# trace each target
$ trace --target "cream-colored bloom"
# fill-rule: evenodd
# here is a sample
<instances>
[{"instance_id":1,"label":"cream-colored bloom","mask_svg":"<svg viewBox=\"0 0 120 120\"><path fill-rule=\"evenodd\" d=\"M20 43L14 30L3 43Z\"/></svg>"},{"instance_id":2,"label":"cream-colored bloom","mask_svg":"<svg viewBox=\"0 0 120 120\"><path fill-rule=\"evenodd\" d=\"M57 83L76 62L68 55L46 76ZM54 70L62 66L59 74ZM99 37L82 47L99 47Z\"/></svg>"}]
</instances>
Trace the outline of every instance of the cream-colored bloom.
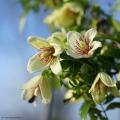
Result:
<instances>
[{"instance_id":1,"label":"cream-colored bloom","mask_svg":"<svg viewBox=\"0 0 120 120\"><path fill-rule=\"evenodd\" d=\"M117 89L115 81L107 74L103 72L99 72L101 73L98 73L97 78L96 76L95 80L92 85L89 91L90 94L91 92L92 97L95 102L96 103L100 103L105 100L106 96L111 93L112 94L115 96L119 96L119 93Z\"/></svg>"},{"instance_id":2,"label":"cream-colored bloom","mask_svg":"<svg viewBox=\"0 0 120 120\"><path fill-rule=\"evenodd\" d=\"M81 34L77 32L73 31L68 32L67 35L67 39L68 45L67 54L73 57L74 58L86 58L91 57L96 49L102 46L101 42L97 41L93 41L94 38L97 32L96 29L92 28L85 32L82 32Z\"/></svg>"},{"instance_id":3,"label":"cream-colored bloom","mask_svg":"<svg viewBox=\"0 0 120 120\"><path fill-rule=\"evenodd\" d=\"M65 27L65 28L70 26L74 24L75 23L80 24L82 15L83 15L83 11L80 6L74 3L66 3L62 8L56 9L55 12L54 10L52 14L46 17L44 21L45 21L45 24L46 22L49 26L57 28Z\"/></svg>"},{"instance_id":4,"label":"cream-colored bloom","mask_svg":"<svg viewBox=\"0 0 120 120\"><path fill-rule=\"evenodd\" d=\"M60 62L60 58L59 56L63 51L64 47L63 49L63 43L64 37L63 33L59 32L57 32L55 33L47 39L48 41L45 40L45 39L37 37L30 37L28 38L28 42L35 48L39 51L38 54L37 54L33 56L29 59L28 66L27 68L30 73L38 71L41 71L47 69L49 67L50 67L53 73L56 74L61 74L62 70Z\"/></svg>"},{"instance_id":5,"label":"cream-colored bloom","mask_svg":"<svg viewBox=\"0 0 120 120\"><path fill-rule=\"evenodd\" d=\"M22 97L23 99L28 101L31 102L33 101L35 97L40 96L42 97L42 102L46 104L50 103L52 95L50 85L48 80L44 77L40 75L39 75L35 77L34 77L29 81L22 86L23 93L22 91Z\"/></svg>"}]
</instances>

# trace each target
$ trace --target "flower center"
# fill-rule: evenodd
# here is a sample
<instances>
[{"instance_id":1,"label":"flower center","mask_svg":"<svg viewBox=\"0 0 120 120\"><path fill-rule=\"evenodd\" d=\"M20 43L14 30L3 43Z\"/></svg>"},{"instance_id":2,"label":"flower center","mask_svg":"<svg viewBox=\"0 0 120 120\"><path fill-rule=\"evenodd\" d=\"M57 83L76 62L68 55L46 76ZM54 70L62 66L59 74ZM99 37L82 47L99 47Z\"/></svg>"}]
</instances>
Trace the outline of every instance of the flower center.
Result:
<instances>
[{"instance_id":1,"label":"flower center","mask_svg":"<svg viewBox=\"0 0 120 120\"><path fill-rule=\"evenodd\" d=\"M50 61L51 63L54 58L54 57L53 55L55 51L54 47L45 47L47 48L42 48L39 54L38 55L41 61L45 63L46 64L50 63Z\"/></svg>"},{"instance_id":2,"label":"flower center","mask_svg":"<svg viewBox=\"0 0 120 120\"><path fill-rule=\"evenodd\" d=\"M81 41L76 40L76 46L75 44L76 52L81 55L88 54L88 53L91 48L89 45L89 42L86 40L79 40Z\"/></svg>"}]
</instances>

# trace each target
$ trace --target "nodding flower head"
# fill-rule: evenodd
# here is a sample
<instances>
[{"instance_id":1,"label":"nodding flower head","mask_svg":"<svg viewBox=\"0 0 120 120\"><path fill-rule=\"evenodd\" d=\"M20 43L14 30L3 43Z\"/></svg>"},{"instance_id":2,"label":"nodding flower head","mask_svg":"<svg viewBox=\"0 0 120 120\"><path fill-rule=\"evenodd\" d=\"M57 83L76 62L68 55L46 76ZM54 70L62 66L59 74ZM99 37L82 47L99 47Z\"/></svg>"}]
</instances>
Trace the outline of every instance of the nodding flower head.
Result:
<instances>
[{"instance_id":1,"label":"nodding flower head","mask_svg":"<svg viewBox=\"0 0 120 120\"><path fill-rule=\"evenodd\" d=\"M22 93L22 97L25 101L26 100L31 103L32 102L34 102L36 97L39 96L43 97L42 98L42 102L46 104L50 103L52 94L50 86L48 79L47 79L43 76L41 75L40 75L33 77L33 78L22 86L22 90L24 91Z\"/></svg>"},{"instance_id":2,"label":"nodding flower head","mask_svg":"<svg viewBox=\"0 0 120 120\"><path fill-rule=\"evenodd\" d=\"M67 54L75 58L86 58L91 57L96 49L102 46L101 42L97 41L93 41L93 39L95 36L97 32L96 29L92 28L85 32L82 32L81 34L77 32L73 31L68 32L67 35L67 39L68 45Z\"/></svg>"},{"instance_id":3,"label":"nodding flower head","mask_svg":"<svg viewBox=\"0 0 120 120\"><path fill-rule=\"evenodd\" d=\"M95 79L95 80L92 85L89 91L90 94L91 92L92 97L95 102L96 103L100 103L104 101L107 95L111 94L110 93L117 97L119 96L119 91L118 93L117 87L115 82L107 73L101 72L99 73L98 74Z\"/></svg>"}]
</instances>

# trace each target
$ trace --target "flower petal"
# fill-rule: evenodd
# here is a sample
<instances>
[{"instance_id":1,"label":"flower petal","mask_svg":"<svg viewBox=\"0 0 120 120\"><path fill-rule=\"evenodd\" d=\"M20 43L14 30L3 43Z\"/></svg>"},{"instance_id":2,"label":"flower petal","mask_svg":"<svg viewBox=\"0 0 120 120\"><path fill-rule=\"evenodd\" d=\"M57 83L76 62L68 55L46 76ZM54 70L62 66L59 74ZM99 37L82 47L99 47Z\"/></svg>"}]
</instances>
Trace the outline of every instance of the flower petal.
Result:
<instances>
[{"instance_id":1,"label":"flower petal","mask_svg":"<svg viewBox=\"0 0 120 120\"><path fill-rule=\"evenodd\" d=\"M100 78L104 85L106 85L108 87L116 87L116 84L114 80L107 74L103 72L100 73Z\"/></svg>"},{"instance_id":2,"label":"flower petal","mask_svg":"<svg viewBox=\"0 0 120 120\"><path fill-rule=\"evenodd\" d=\"M98 104L102 102L103 102L104 98L105 100L105 95L101 94L103 95L99 94L99 90L97 89L95 89L95 90L91 92L92 97L95 103Z\"/></svg>"},{"instance_id":3,"label":"flower petal","mask_svg":"<svg viewBox=\"0 0 120 120\"><path fill-rule=\"evenodd\" d=\"M58 44L54 43L49 44L54 47L55 51L53 55L53 56L57 56L61 54L63 52L63 48Z\"/></svg>"},{"instance_id":4,"label":"flower petal","mask_svg":"<svg viewBox=\"0 0 120 120\"><path fill-rule=\"evenodd\" d=\"M46 42L44 38L37 37L29 36L28 39L28 43L30 43L34 48L38 49L46 47L49 47L49 43L47 41Z\"/></svg>"},{"instance_id":5,"label":"flower petal","mask_svg":"<svg viewBox=\"0 0 120 120\"><path fill-rule=\"evenodd\" d=\"M81 55L79 55L71 49L69 47L66 52L67 52L68 55L74 58L78 59L84 57Z\"/></svg>"},{"instance_id":6,"label":"flower petal","mask_svg":"<svg viewBox=\"0 0 120 120\"><path fill-rule=\"evenodd\" d=\"M93 38L96 36L97 32L95 28L93 28L89 29L89 30L85 32L85 38L91 42L92 42Z\"/></svg>"},{"instance_id":7,"label":"flower petal","mask_svg":"<svg viewBox=\"0 0 120 120\"><path fill-rule=\"evenodd\" d=\"M79 42L80 37L80 33L73 31L69 31L67 34L67 40L68 44L70 47L70 49L71 47L74 51L76 48L75 49L76 41Z\"/></svg>"},{"instance_id":8,"label":"flower petal","mask_svg":"<svg viewBox=\"0 0 120 120\"><path fill-rule=\"evenodd\" d=\"M41 79L41 75L37 75L39 76L36 76L29 80L29 81L22 85L22 89L25 90L26 89L30 89L32 87L37 85L37 83L38 85L40 81L39 80Z\"/></svg>"},{"instance_id":9,"label":"flower petal","mask_svg":"<svg viewBox=\"0 0 120 120\"><path fill-rule=\"evenodd\" d=\"M29 100L33 97L34 93L33 94L32 90L24 90L23 89L22 94L21 96L23 100Z\"/></svg>"},{"instance_id":10,"label":"flower petal","mask_svg":"<svg viewBox=\"0 0 120 120\"><path fill-rule=\"evenodd\" d=\"M100 74L98 73L91 87L89 91L89 93L93 91L95 87L95 86L99 80L100 78Z\"/></svg>"},{"instance_id":11,"label":"flower petal","mask_svg":"<svg viewBox=\"0 0 120 120\"><path fill-rule=\"evenodd\" d=\"M50 103L52 98L52 94L49 81L47 80L49 79L43 79L45 78L41 79L40 86L41 95L43 100L41 101L46 104Z\"/></svg>"},{"instance_id":12,"label":"flower petal","mask_svg":"<svg viewBox=\"0 0 120 120\"><path fill-rule=\"evenodd\" d=\"M91 44L92 47L93 45L93 48L87 53L90 55L92 55L97 48L102 47L102 46L101 42L97 41L93 41Z\"/></svg>"},{"instance_id":13,"label":"flower petal","mask_svg":"<svg viewBox=\"0 0 120 120\"><path fill-rule=\"evenodd\" d=\"M35 55L31 57L28 62L27 68L28 72L33 73L34 72L41 71L47 68L49 66L41 61L40 60L38 56L39 55Z\"/></svg>"},{"instance_id":14,"label":"flower petal","mask_svg":"<svg viewBox=\"0 0 120 120\"><path fill-rule=\"evenodd\" d=\"M51 35L53 36L51 36L47 39L52 39L49 41L54 42L54 41L57 42L64 42L65 38L66 38L65 33L61 32L56 32Z\"/></svg>"},{"instance_id":15,"label":"flower petal","mask_svg":"<svg viewBox=\"0 0 120 120\"><path fill-rule=\"evenodd\" d=\"M62 68L60 62L58 58L55 58L53 62L51 63L50 67L53 73L56 74L61 74L62 72Z\"/></svg>"},{"instance_id":16,"label":"flower petal","mask_svg":"<svg viewBox=\"0 0 120 120\"><path fill-rule=\"evenodd\" d=\"M64 48L64 43L65 37L64 33L60 32L56 32L52 34L53 35L49 37L48 40L49 44L55 48L55 53L52 55L57 56L59 55L63 52Z\"/></svg>"}]
</instances>

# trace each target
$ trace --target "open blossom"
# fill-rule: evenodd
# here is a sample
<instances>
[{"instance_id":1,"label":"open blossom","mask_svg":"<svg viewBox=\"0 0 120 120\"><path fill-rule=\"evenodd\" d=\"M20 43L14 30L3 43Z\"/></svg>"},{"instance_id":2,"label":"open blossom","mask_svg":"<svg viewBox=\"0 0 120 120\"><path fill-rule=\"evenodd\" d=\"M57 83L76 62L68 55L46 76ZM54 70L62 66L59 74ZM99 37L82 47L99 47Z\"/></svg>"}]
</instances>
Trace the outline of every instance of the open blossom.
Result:
<instances>
[{"instance_id":1,"label":"open blossom","mask_svg":"<svg viewBox=\"0 0 120 120\"><path fill-rule=\"evenodd\" d=\"M57 32L55 33L47 39L48 41L45 40L45 39L37 37L32 37L32 36L28 38L28 42L35 48L38 50L38 53L30 58L28 63L28 67L27 68L30 73L32 72L41 71L47 69L49 67L50 67L53 73L56 74L61 74L62 70L60 62L60 55L63 51L64 48L63 47L62 43L64 39L64 37L63 33L59 32Z\"/></svg>"},{"instance_id":2,"label":"open blossom","mask_svg":"<svg viewBox=\"0 0 120 120\"><path fill-rule=\"evenodd\" d=\"M69 27L75 23L80 24L82 15L83 15L83 11L81 7L78 5L74 3L67 3L65 4L64 5L64 6L58 9L55 10L55 12L54 10L52 14L46 17L44 21L45 21L45 24L46 22L49 26L57 28L62 27L67 28L65 27Z\"/></svg>"},{"instance_id":3,"label":"open blossom","mask_svg":"<svg viewBox=\"0 0 120 120\"><path fill-rule=\"evenodd\" d=\"M49 82L46 78L40 75L34 77L33 78L22 86L22 90L23 90L22 94L22 98L25 100L30 101L28 102L33 102L37 96L41 96L42 98L42 102L46 104L49 103L50 103L52 95L52 94Z\"/></svg>"},{"instance_id":4,"label":"open blossom","mask_svg":"<svg viewBox=\"0 0 120 120\"><path fill-rule=\"evenodd\" d=\"M115 81L107 74L103 72L102 72L98 73L98 74L89 91L90 94L91 92L92 97L95 102L96 103L100 103L105 100L106 96L111 93L112 94L117 97L119 96L119 93L117 89Z\"/></svg>"},{"instance_id":5,"label":"open blossom","mask_svg":"<svg viewBox=\"0 0 120 120\"><path fill-rule=\"evenodd\" d=\"M73 57L74 58L86 58L91 57L96 49L102 46L101 42L97 41L93 41L94 38L97 32L95 28L92 28L85 32L82 32L81 34L77 32L73 31L68 32L67 35L67 39L68 45L67 54Z\"/></svg>"}]
</instances>

